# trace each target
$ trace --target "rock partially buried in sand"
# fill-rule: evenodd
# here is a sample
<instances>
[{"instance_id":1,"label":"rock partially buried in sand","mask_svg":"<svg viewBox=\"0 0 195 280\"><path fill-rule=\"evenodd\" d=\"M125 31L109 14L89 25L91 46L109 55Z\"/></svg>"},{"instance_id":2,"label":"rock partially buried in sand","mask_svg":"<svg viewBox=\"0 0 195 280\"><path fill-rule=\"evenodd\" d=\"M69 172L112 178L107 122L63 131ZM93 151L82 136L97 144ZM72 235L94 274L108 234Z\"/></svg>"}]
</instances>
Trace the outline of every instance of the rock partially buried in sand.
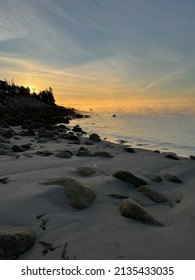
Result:
<instances>
[{"instance_id":1,"label":"rock partially buried in sand","mask_svg":"<svg viewBox=\"0 0 195 280\"><path fill-rule=\"evenodd\" d=\"M65 151L59 151L56 155L56 157L63 158L71 158L73 154L72 153L71 151L67 150Z\"/></svg>"},{"instance_id":2,"label":"rock partially buried in sand","mask_svg":"<svg viewBox=\"0 0 195 280\"><path fill-rule=\"evenodd\" d=\"M138 190L151 199L155 202L159 203L164 202L169 202L168 198L163 194L156 191L150 187L146 186L143 186L138 189Z\"/></svg>"},{"instance_id":3,"label":"rock partially buried in sand","mask_svg":"<svg viewBox=\"0 0 195 280\"><path fill-rule=\"evenodd\" d=\"M178 183L182 183L182 181L176 176L168 173L163 175L163 179L164 179L170 182Z\"/></svg>"},{"instance_id":4,"label":"rock partially buried in sand","mask_svg":"<svg viewBox=\"0 0 195 280\"><path fill-rule=\"evenodd\" d=\"M96 193L91 189L87 186L70 177L62 177L58 178L54 178L40 184L49 185L60 185L64 187L65 193L69 199L70 201L70 205L74 208L79 209L83 209L87 208L92 201L96 198Z\"/></svg>"},{"instance_id":5,"label":"rock partially buried in sand","mask_svg":"<svg viewBox=\"0 0 195 280\"><path fill-rule=\"evenodd\" d=\"M165 158L167 158L175 160L180 160L176 154L172 153L165 155Z\"/></svg>"},{"instance_id":6,"label":"rock partially buried in sand","mask_svg":"<svg viewBox=\"0 0 195 280\"><path fill-rule=\"evenodd\" d=\"M141 175L143 175L143 176L150 179L151 181L156 182L162 182L162 177L160 175L154 174L145 173Z\"/></svg>"},{"instance_id":7,"label":"rock partially buried in sand","mask_svg":"<svg viewBox=\"0 0 195 280\"><path fill-rule=\"evenodd\" d=\"M35 235L34 231L28 228L20 227L7 227L5 228L0 228L0 257L1 259L12 258L16 257L24 253L32 247L35 241Z\"/></svg>"},{"instance_id":8,"label":"rock partially buried in sand","mask_svg":"<svg viewBox=\"0 0 195 280\"><path fill-rule=\"evenodd\" d=\"M136 187L139 187L143 185L147 185L147 182L140 178L136 176L129 172L125 171L119 171L115 173L114 172L113 177L114 177L121 180L132 184Z\"/></svg>"},{"instance_id":9,"label":"rock partially buried in sand","mask_svg":"<svg viewBox=\"0 0 195 280\"><path fill-rule=\"evenodd\" d=\"M111 154L105 151L97 151L93 154L94 158L96 156L108 158L111 158L115 157Z\"/></svg>"},{"instance_id":10,"label":"rock partially buried in sand","mask_svg":"<svg viewBox=\"0 0 195 280\"><path fill-rule=\"evenodd\" d=\"M119 205L119 209L121 213L121 215L127 218L138 220L145 223L152 224L160 226L164 226L162 222L160 222L157 218L153 216L153 214L143 207L131 199L126 199Z\"/></svg>"},{"instance_id":11,"label":"rock partially buried in sand","mask_svg":"<svg viewBox=\"0 0 195 280\"><path fill-rule=\"evenodd\" d=\"M93 174L96 173L96 170L90 167L84 166L86 167L77 167L77 169L78 173L82 176L86 176L84 177L89 176Z\"/></svg>"}]
</instances>

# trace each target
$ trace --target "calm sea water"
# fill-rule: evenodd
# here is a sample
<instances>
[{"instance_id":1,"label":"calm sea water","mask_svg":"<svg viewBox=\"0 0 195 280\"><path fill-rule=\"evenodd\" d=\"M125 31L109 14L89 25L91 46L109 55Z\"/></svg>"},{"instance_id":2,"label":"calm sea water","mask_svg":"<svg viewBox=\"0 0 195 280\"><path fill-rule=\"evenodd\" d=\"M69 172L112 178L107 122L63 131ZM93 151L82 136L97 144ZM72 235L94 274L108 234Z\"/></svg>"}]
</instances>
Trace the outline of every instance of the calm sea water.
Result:
<instances>
[{"instance_id":1,"label":"calm sea water","mask_svg":"<svg viewBox=\"0 0 195 280\"><path fill-rule=\"evenodd\" d=\"M183 116L150 116L152 115L145 116L141 115L119 114L114 118L110 113L99 114L95 113L90 114L91 117L72 121L71 125L79 124L87 133L98 133L101 137L113 142L119 142L122 140L134 147L142 147L146 149L157 149L163 152L163 151L174 152L181 156L188 156L192 154L195 155L195 117Z\"/></svg>"}]
</instances>

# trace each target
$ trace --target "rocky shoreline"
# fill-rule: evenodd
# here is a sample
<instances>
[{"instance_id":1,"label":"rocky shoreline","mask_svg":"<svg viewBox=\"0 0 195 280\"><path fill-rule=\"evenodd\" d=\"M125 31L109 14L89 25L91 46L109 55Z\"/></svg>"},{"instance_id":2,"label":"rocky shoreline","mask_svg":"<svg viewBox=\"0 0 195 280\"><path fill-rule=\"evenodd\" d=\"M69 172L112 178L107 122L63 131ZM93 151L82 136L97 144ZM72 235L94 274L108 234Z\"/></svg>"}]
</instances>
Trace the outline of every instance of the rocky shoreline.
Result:
<instances>
[{"instance_id":1,"label":"rocky shoreline","mask_svg":"<svg viewBox=\"0 0 195 280\"><path fill-rule=\"evenodd\" d=\"M0 210L0 259L194 259L195 254L194 233L194 221L191 214L194 210L194 166L195 162L193 158L182 158L170 153L160 153L103 141L97 133L89 135L78 124L71 128L71 118L76 117L75 110L71 116L64 114L64 109L56 109L44 108L36 111L21 110L16 117L7 112L0 122L0 195L1 199Z\"/></svg>"}]
</instances>

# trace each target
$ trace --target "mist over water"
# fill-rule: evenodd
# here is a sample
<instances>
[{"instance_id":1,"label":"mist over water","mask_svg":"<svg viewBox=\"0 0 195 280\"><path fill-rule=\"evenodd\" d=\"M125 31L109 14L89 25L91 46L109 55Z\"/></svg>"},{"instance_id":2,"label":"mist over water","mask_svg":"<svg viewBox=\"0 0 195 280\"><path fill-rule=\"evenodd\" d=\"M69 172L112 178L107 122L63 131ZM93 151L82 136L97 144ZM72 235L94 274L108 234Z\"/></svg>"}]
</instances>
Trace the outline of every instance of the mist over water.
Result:
<instances>
[{"instance_id":1,"label":"mist over water","mask_svg":"<svg viewBox=\"0 0 195 280\"><path fill-rule=\"evenodd\" d=\"M80 126L90 134L93 133L98 133L101 137L113 142L119 142L122 140L133 147L140 147L153 150L157 149L161 151L175 152L180 156L188 156L195 153L195 117L185 116L144 115L126 114L119 114L115 117L109 113L90 113L91 118L86 118L72 121L70 125L80 124Z\"/></svg>"}]
</instances>

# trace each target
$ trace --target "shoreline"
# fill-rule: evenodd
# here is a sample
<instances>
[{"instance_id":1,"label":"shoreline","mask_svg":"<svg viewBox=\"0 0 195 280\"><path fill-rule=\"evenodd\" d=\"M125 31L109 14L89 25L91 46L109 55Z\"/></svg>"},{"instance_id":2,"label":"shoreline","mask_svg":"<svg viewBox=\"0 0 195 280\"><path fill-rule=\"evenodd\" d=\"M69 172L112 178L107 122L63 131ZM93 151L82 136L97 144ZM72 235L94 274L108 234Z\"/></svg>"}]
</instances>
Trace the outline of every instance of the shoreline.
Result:
<instances>
[{"instance_id":1,"label":"shoreline","mask_svg":"<svg viewBox=\"0 0 195 280\"><path fill-rule=\"evenodd\" d=\"M195 244L194 240L195 222L193 215L195 208L193 198L195 194L194 186L195 180L194 174L195 160L176 156L168 152L169 157L165 157L165 153L156 153L152 151L140 148L129 149L123 145L100 140L96 134L91 138L86 137L81 127L77 126L70 130L65 126L56 127L55 131L49 130L34 129L34 135L26 135L28 129L18 127L1 128L1 133L0 152L0 195L1 199L0 210L0 243L1 241L1 230L10 227L23 227L34 231L35 237L33 245L16 258L23 260L28 259L76 259L80 260L99 259L195 259ZM136 207L142 207L143 217L126 217L122 204L126 199L128 203L136 203ZM16 131L8 138L4 138L2 131ZM1 256L1 259L12 259L16 256L10 256L6 258ZM75 197L74 188L80 197ZM161 226L156 224L156 220Z\"/></svg>"},{"instance_id":2,"label":"shoreline","mask_svg":"<svg viewBox=\"0 0 195 280\"><path fill-rule=\"evenodd\" d=\"M135 116L128 114L117 115L113 118L111 113L103 115L99 115L98 113L91 114L89 121L85 118L80 121L80 125L87 131L94 132L98 133L103 139L107 139L109 142L122 144L128 145L135 148L141 148L154 151L154 150L158 150L161 152L174 152L178 155L182 157L188 157L193 154L195 147L193 144L194 131L193 124L194 123L193 118L191 120L185 117L179 116L179 123L182 123L186 128L187 122L189 123L189 128L184 130L176 126L176 119L175 115L170 122L171 124L167 126L164 121L164 117L158 115L159 120L156 121L156 118L154 116L150 116L145 119L143 116ZM78 122L74 120L70 122L74 126ZM152 128L148 127L149 121L151 120L152 124ZM161 134L164 129L166 136ZM160 131L157 125L157 123L161 127ZM185 136L188 136L188 141L187 141ZM191 131L191 136L188 135ZM130 127L126 125L129 123Z\"/></svg>"}]
</instances>

